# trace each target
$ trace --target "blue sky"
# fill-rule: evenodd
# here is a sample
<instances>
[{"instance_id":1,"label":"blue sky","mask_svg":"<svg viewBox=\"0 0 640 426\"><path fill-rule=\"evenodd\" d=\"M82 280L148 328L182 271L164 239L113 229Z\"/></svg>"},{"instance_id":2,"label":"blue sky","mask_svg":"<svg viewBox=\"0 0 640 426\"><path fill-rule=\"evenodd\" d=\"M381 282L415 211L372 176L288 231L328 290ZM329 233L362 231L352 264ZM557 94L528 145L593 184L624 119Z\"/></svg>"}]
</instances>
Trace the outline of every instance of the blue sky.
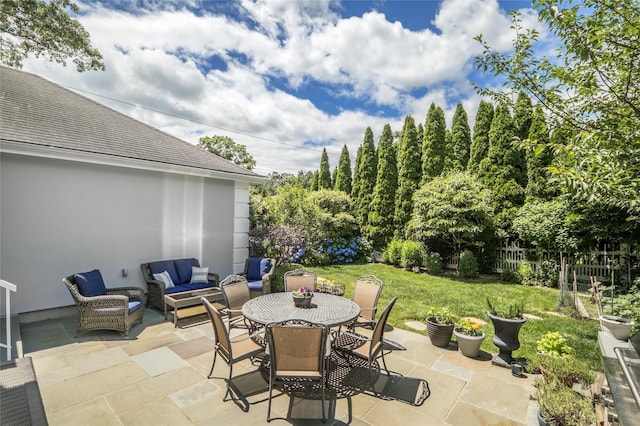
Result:
<instances>
[{"instance_id":1,"label":"blue sky","mask_svg":"<svg viewBox=\"0 0 640 426\"><path fill-rule=\"evenodd\" d=\"M322 147L327 149L332 169L337 165L342 146L347 144L353 163L367 126L372 128L376 144L385 123L399 131L407 114L423 124L431 102L444 109L449 124L458 101L464 105L472 125L480 98L474 91L470 81L494 84L493 80L476 72L473 59L482 50L473 37L480 34L499 50L509 51L513 37L508 14L512 8L522 11L524 25L540 30L543 39L547 36L528 0L338 1L333 0L175 1L160 0L99 2L81 1L79 19L90 34L92 42L105 57L107 71L78 74L73 66L64 67L33 58L26 61L24 68L195 145L201 136L225 135L246 146L257 162L256 172L266 174L273 171L290 173L318 168Z\"/></svg>"}]
</instances>

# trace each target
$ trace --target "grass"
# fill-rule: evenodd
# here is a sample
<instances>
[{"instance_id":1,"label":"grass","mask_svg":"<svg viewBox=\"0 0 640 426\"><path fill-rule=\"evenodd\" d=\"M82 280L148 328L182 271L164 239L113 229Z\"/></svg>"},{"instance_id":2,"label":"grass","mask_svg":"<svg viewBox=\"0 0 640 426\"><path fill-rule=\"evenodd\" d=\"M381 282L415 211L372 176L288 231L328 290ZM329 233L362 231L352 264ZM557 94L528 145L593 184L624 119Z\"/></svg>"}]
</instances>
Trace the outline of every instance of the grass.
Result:
<instances>
[{"instance_id":1,"label":"grass","mask_svg":"<svg viewBox=\"0 0 640 426\"><path fill-rule=\"evenodd\" d=\"M378 305L380 310L395 296L399 297L390 315L389 323L394 327L428 335L426 331L417 331L404 324L409 321L425 321L426 315L430 307L447 307L459 317L471 316L484 320L487 324L482 328L487 336L482 345L482 349L489 353L497 353L499 349L492 343L493 327L486 314L487 308L486 298L489 297L498 305L519 299L524 299L526 314L533 315L541 319L529 319L521 329L519 337L521 348L514 352L514 357L529 359L536 353L536 342L544 334L551 331L559 331L573 349L575 357L583 360L595 371L604 371L597 342L597 334L600 324L595 320L583 320L560 314L558 310L559 291L554 289L533 287L500 282L494 277L464 280L451 276L435 276L423 273L419 274L382 264L365 264L361 265L341 265L305 268L313 271L320 277L331 279L339 283L345 284L345 297L351 297L356 279L361 275L374 275L383 281L384 285ZM275 282L281 284L285 268L276 272ZM581 299L585 305L589 303L588 299Z\"/></svg>"}]
</instances>

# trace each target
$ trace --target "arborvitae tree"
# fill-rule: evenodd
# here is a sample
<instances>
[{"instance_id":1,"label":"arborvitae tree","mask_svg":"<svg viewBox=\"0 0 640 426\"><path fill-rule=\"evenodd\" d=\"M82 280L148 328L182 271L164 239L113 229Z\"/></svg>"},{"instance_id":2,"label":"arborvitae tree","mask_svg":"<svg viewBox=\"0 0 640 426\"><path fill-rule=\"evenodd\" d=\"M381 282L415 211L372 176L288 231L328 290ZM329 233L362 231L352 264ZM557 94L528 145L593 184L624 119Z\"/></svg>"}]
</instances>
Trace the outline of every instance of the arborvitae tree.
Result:
<instances>
[{"instance_id":1,"label":"arborvitae tree","mask_svg":"<svg viewBox=\"0 0 640 426\"><path fill-rule=\"evenodd\" d=\"M418 141L422 142L424 138L424 128L422 124L423 123L418 123L416 130L416 134ZM401 132L400 133L401 135Z\"/></svg>"},{"instance_id":2,"label":"arborvitae tree","mask_svg":"<svg viewBox=\"0 0 640 426\"><path fill-rule=\"evenodd\" d=\"M448 149L447 156L450 170L446 172L462 171L466 171L469 160L471 141L471 136L467 113L460 102L456 108L452 121L452 125L450 135L452 142L447 144Z\"/></svg>"},{"instance_id":3,"label":"arborvitae tree","mask_svg":"<svg viewBox=\"0 0 640 426\"><path fill-rule=\"evenodd\" d=\"M524 92L520 92L514 107L514 113L513 120L515 128L515 135L518 139L523 140L528 138L529 133L532 120L533 108L531 100ZM519 178L518 183L525 188L527 185L526 152L519 148L520 154L518 157L518 162L514 166L518 171Z\"/></svg>"},{"instance_id":4,"label":"arborvitae tree","mask_svg":"<svg viewBox=\"0 0 640 426\"><path fill-rule=\"evenodd\" d=\"M382 135L379 141L377 151L377 176L371 205L365 235L372 243L375 249L381 249L385 247L394 235L395 196L397 188L397 162L395 150L393 143L393 135L390 125L386 124L383 130Z\"/></svg>"},{"instance_id":5,"label":"arborvitae tree","mask_svg":"<svg viewBox=\"0 0 640 426\"><path fill-rule=\"evenodd\" d=\"M358 197L360 192L360 165L362 161L362 144L358 148L356 158L354 169L354 173L352 183L351 197L352 199L352 205Z\"/></svg>"},{"instance_id":6,"label":"arborvitae tree","mask_svg":"<svg viewBox=\"0 0 640 426\"><path fill-rule=\"evenodd\" d=\"M486 187L491 188L493 192L494 209L498 215L497 220L498 225L504 229L509 229L514 209L524 204L524 189L518 182L524 179L519 175L523 172L517 168L521 160L522 150L514 146L512 139L515 135L515 128L507 103L500 103L496 108L489 134L490 142L488 156L480 162L480 176Z\"/></svg>"},{"instance_id":7,"label":"arborvitae tree","mask_svg":"<svg viewBox=\"0 0 640 426\"><path fill-rule=\"evenodd\" d=\"M478 173L480 162L487 156L489 148L489 133L494 114L494 109L492 103L481 101L478 108L475 121L473 136L470 149L470 156L467 168L471 173Z\"/></svg>"},{"instance_id":8,"label":"arborvitae tree","mask_svg":"<svg viewBox=\"0 0 640 426\"><path fill-rule=\"evenodd\" d=\"M376 149L374 144L373 133L370 127L367 127L364 137L359 168L356 172L358 174L359 186L355 198L352 195L352 201L355 212L354 216L356 217L362 229L366 226L368 218L368 214L376 179L377 169Z\"/></svg>"},{"instance_id":9,"label":"arborvitae tree","mask_svg":"<svg viewBox=\"0 0 640 426\"><path fill-rule=\"evenodd\" d=\"M414 120L410 115L405 118L401 141L398 150L398 162L399 166L398 175L398 189L396 193L394 221L395 229L394 235L403 238L405 227L409 220L413 210L413 203L412 198L414 193L418 188L420 183L422 158L421 151L421 145L417 138Z\"/></svg>"},{"instance_id":10,"label":"arborvitae tree","mask_svg":"<svg viewBox=\"0 0 640 426\"><path fill-rule=\"evenodd\" d=\"M441 174L444 167L446 155L445 138L446 124L443 110L432 103L429 109L426 120L423 137L422 158L422 184Z\"/></svg>"},{"instance_id":11,"label":"arborvitae tree","mask_svg":"<svg viewBox=\"0 0 640 426\"><path fill-rule=\"evenodd\" d=\"M546 123L543 108L539 105L534 109L528 139L536 144L543 149L537 151L533 150L527 151L527 172L528 180L525 192L528 197L534 197L548 199L553 195L553 187L548 183L549 175L546 169L551 163L553 156L551 151L548 146L549 140L549 132Z\"/></svg>"},{"instance_id":12,"label":"arborvitae tree","mask_svg":"<svg viewBox=\"0 0 640 426\"><path fill-rule=\"evenodd\" d=\"M332 182L329 162L327 153L326 148L323 148L321 157L319 173L318 184L319 189L332 189Z\"/></svg>"},{"instance_id":13,"label":"arborvitae tree","mask_svg":"<svg viewBox=\"0 0 640 426\"><path fill-rule=\"evenodd\" d=\"M319 189L319 172L316 170L315 169L311 178L310 189L313 191L318 191Z\"/></svg>"},{"instance_id":14,"label":"arborvitae tree","mask_svg":"<svg viewBox=\"0 0 640 426\"><path fill-rule=\"evenodd\" d=\"M447 154L444 161L442 176L449 174L451 170L455 167L454 163L454 159L452 155L453 149L453 144L452 133L449 129L445 129L445 151Z\"/></svg>"},{"instance_id":15,"label":"arborvitae tree","mask_svg":"<svg viewBox=\"0 0 640 426\"><path fill-rule=\"evenodd\" d=\"M336 175L334 181L334 189L339 191L343 191L347 193L347 194L351 194L352 184L352 175L350 159L348 150L346 144L343 147L339 161L338 167L336 169Z\"/></svg>"}]
</instances>

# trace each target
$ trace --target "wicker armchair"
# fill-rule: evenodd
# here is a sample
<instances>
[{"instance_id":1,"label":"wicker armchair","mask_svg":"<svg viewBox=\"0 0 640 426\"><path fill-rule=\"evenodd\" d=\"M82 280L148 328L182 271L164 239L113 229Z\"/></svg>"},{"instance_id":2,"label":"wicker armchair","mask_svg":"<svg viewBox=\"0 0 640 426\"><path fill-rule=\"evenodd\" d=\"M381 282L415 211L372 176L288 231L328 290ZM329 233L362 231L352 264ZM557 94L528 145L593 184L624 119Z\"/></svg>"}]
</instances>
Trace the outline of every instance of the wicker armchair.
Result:
<instances>
[{"instance_id":1,"label":"wicker armchair","mask_svg":"<svg viewBox=\"0 0 640 426\"><path fill-rule=\"evenodd\" d=\"M252 297L271 293L271 278L273 275L275 268L275 259L267 258L259 258L251 257L246 260L244 271L237 275L246 276Z\"/></svg>"},{"instance_id":2,"label":"wicker armchair","mask_svg":"<svg viewBox=\"0 0 640 426\"><path fill-rule=\"evenodd\" d=\"M75 337L87 331L104 329L120 331L126 336L133 325L137 323L142 323L146 299L143 289L136 287L104 288L104 294L96 295L83 295L78 286L78 279L83 280L84 276L91 275L100 281L105 287L98 269L84 274L75 274L62 279L80 312L80 320L75 333Z\"/></svg>"}]
</instances>

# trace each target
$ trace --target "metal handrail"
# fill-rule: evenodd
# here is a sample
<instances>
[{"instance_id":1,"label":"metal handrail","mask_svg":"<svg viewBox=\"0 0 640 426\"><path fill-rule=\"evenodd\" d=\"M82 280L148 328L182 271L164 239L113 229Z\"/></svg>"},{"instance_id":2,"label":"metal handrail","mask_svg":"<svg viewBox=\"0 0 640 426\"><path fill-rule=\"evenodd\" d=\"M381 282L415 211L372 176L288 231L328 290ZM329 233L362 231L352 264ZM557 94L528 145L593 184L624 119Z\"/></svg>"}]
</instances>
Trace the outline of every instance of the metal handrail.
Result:
<instances>
[{"instance_id":1,"label":"metal handrail","mask_svg":"<svg viewBox=\"0 0 640 426\"><path fill-rule=\"evenodd\" d=\"M0 280L0 287L4 289L6 300L5 312L6 316L6 333L7 341L6 345L0 342L0 348L6 348L7 354L7 360L12 360L12 349L11 326L10 301L10 292L17 292L17 286L4 280Z\"/></svg>"}]
</instances>

